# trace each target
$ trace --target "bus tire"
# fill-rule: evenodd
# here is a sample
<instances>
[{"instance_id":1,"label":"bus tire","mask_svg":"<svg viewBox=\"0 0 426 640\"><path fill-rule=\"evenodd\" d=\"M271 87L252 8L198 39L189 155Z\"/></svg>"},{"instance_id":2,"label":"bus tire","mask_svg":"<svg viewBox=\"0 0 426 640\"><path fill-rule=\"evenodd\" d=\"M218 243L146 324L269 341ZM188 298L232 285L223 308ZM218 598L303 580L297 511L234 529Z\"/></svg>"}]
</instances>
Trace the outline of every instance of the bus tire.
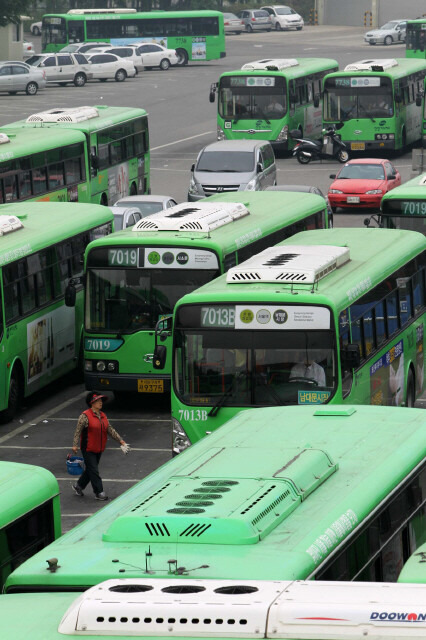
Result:
<instances>
[{"instance_id":1,"label":"bus tire","mask_svg":"<svg viewBox=\"0 0 426 640\"><path fill-rule=\"evenodd\" d=\"M15 366L10 379L8 399L8 407L0 413L0 422L3 423L11 421L15 415L18 409L20 401L21 394L20 373L17 366Z\"/></svg>"},{"instance_id":2,"label":"bus tire","mask_svg":"<svg viewBox=\"0 0 426 640\"><path fill-rule=\"evenodd\" d=\"M125 70L123 69L118 69L115 75L115 81L118 82L122 82L126 80L127 76L127 74Z\"/></svg>"},{"instance_id":3,"label":"bus tire","mask_svg":"<svg viewBox=\"0 0 426 640\"><path fill-rule=\"evenodd\" d=\"M392 36L389 35L384 38L384 45L388 46L392 44L393 43L393 39Z\"/></svg>"},{"instance_id":4,"label":"bus tire","mask_svg":"<svg viewBox=\"0 0 426 640\"><path fill-rule=\"evenodd\" d=\"M402 149L405 149L407 144L406 139L406 132L405 127L402 132L402 138L401 136L402 142Z\"/></svg>"},{"instance_id":5,"label":"bus tire","mask_svg":"<svg viewBox=\"0 0 426 640\"><path fill-rule=\"evenodd\" d=\"M82 87L86 84L87 78L85 74L83 73L77 73L75 77L74 78L74 85L77 87Z\"/></svg>"},{"instance_id":6,"label":"bus tire","mask_svg":"<svg viewBox=\"0 0 426 640\"><path fill-rule=\"evenodd\" d=\"M178 66L183 66L188 64L188 54L186 50L181 48L179 48L175 50L178 57L177 67Z\"/></svg>"},{"instance_id":7,"label":"bus tire","mask_svg":"<svg viewBox=\"0 0 426 640\"><path fill-rule=\"evenodd\" d=\"M407 389L405 406L409 408L413 408L415 404L415 382L413 372L410 367L407 378Z\"/></svg>"},{"instance_id":8,"label":"bus tire","mask_svg":"<svg viewBox=\"0 0 426 640\"><path fill-rule=\"evenodd\" d=\"M104 193L103 193L100 200L100 204L103 206L108 206L108 199L106 194Z\"/></svg>"},{"instance_id":9,"label":"bus tire","mask_svg":"<svg viewBox=\"0 0 426 640\"><path fill-rule=\"evenodd\" d=\"M26 94L29 95L36 95L38 90L38 86L36 82L29 82L26 87Z\"/></svg>"},{"instance_id":10,"label":"bus tire","mask_svg":"<svg viewBox=\"0 0 426 640\"><path fill-rule=\"evenodd\" d=\"M160 70L168 70L170 67L170 61L166 58L165 58L161 60L159 66Z\"/></svg>"}]
</instances>

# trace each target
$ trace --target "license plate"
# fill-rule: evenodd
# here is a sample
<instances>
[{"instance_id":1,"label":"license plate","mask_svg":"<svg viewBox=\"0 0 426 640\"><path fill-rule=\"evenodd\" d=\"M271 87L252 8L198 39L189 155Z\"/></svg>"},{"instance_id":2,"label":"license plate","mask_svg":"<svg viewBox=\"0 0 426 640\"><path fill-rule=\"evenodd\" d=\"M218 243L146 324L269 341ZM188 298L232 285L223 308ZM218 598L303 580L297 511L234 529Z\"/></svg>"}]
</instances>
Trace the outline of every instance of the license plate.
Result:
<instances>
[{"instance_id":1,"label":"license plate","mask_svg":"<svg viewBox=\"0 0 426 640\"><path fill-rule=\"evenodd\" d=\"M138 392L145 393L164 393L164 380L148 379L138 379Z\"/></svg>"},{"instance_id":2,"label":"license plate","mask_svg":"<svg viewBox=\"0 0 426 640\"><path fill-rule=\"evenodd\" d=\"M360 197L353 196L349 196L348 198L347 196L347 203L359 203L360 201Z\"/></svg>"},{"instance_id":3,"label":"license plate","mask_svg":"<svg viewBox=\"0 0 426 640\"><path fill-rule=\"evenodd\" d=\"M361 142L352 142L351 145L351 150L365 150L365 143Z\"/></svg>"}]
</instances>

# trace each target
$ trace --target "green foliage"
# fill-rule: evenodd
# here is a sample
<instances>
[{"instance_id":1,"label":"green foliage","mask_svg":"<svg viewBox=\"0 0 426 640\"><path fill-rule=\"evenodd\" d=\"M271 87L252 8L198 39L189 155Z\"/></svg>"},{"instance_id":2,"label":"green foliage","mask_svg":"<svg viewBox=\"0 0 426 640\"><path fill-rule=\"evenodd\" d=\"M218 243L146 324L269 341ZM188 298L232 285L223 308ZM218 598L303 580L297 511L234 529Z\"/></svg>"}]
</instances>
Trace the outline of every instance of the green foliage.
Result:
<instances>
[{"instance_id":1,"label":"green foliage","mask_svg":"<svg viewBox=\"0 0 426 640\"><path fill-rule=\"evenodd\" d=\"M31 9L32 4L30 0L1 0L0 5L0 26L5 26L11 23L19 23L21 20L21 16L26 15Z\"/></svg>"}]
</instances>

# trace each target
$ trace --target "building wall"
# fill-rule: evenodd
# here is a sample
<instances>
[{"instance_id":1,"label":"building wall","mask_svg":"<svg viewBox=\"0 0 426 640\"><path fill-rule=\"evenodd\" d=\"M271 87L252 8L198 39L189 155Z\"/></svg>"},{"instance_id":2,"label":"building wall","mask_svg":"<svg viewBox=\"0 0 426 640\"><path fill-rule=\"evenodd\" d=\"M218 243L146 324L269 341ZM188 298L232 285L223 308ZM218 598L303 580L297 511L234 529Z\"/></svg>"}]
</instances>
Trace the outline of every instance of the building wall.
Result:
<instances>
[{"instance_id":1,"label":"building wall","mask_svg":"<svg viewBox=\"0 0 426 640\"><path fill-rule=\"evenodd\" d=\"M23 60L23 27L21 22L19 25L14 24L10 24L5 27L0 27L0 60Z\"/></svg>"},{"instance_id":2,"label":"building wall","mask_svg":"<svg viewBox=\"0 0 426 640\"><path fill-rule=\"evenodd\" d=\"M378 16L380 25L386 23L389 19L401 18L416 19L426 13L426 2L423 0L410 0L404 3L399 0L380 0L379 5Z\"/></svg>"},{"instance_id":3,"label":"building wall","mask_svg":"<svg viewBox=\"0 0 426 640\"><path fill-rule=\"evenodd\" d=\"M400 0L316 0L319 22L321 24L356 26L364 26L364 16L365 12L371 12L373 26L379 26L392 19L404 18L413 19L420 17L426 13L426 4L425 0L409 0L403 4ZM368 13L366 27L370 28L370 16Z\"/></svg>"}]
</instances>

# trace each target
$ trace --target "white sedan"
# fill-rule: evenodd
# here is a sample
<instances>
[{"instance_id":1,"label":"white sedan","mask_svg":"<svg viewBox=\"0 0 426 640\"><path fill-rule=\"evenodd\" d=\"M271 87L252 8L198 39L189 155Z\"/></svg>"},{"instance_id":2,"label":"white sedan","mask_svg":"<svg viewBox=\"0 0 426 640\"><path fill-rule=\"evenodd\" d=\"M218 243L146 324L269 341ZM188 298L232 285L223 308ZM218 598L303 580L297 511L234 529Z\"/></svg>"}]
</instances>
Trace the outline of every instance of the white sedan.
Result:
<instances>
[{"instance_id":1,"label":"white sedan","mask_svg":"<svg viewBox=\"0 0 426 640\"><path fill-rule=\"evenodd\" d=\"M136 74L136 69L132 61L125 58L120 58L116 55L104 52L90 55L86 53L86 57L89 61L90 65L90 69L93 74L93 79L98 79L101 81L105 81L109 79L114 79L118 82L122 82L128 77L134 77Z\"/></svg>"},{"instance_id":2,"label":"white sedan","mask_svg":"<svg viewBox=\"0 0 426 640\"><path fill-rule=\"evenodd\" d=\"M168 49L156 43L142 43L134 45L138 55L141 55L143 64L146 69L150 69L153 67L158 67L162 70L167 70L172 65L176 65L179 61L179 57L174 49Z\"/></svg>"},{"instance_id":3,"label":"white sedan","mask_svg":"<svg viewBox=\"0 0 426 640\"><path fill-rule=\"evenodd\" d=\"M111 44L106 46L101 46L91 49L87 54L93 55L103 53L110 53L115 55L121 58L125 58L132 61L136 69L137 73L144 71L144 66L142 62L141 56L137 54L135 49L129 46L123 46L111 47Z\"/></svg>"}]
</instances>

